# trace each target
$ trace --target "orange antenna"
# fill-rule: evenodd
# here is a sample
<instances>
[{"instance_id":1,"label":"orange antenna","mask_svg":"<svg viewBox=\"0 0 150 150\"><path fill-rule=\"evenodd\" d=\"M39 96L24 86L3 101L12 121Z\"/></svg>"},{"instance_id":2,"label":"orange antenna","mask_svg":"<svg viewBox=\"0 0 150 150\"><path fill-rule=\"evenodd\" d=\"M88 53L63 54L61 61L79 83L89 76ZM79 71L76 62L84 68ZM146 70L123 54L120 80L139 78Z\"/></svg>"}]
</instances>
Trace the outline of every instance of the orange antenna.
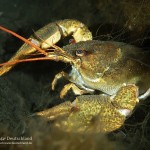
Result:
<instances>
[{"instance_id":1,"label":"orange antenna","mask_svg":"<svg viewBox=\"0 0 150 150\"><path fill-rule=\"evenodd\" d=\"M28 40L14 32L1 26L0 25L0 29L6 32L11 34L16 37L20 39L26 43L33 47L41 53L45 55L46 57L48 55L47 52L46 52L39 47L34 44Z\"/></svg>"},{"instance_id":2,"label":"orange antenna","mask_svg":"<svg viewBox=\"0 0 150 150\"><path fill-rule=\"evenodd\" d=\"M39 58L31 58L20 60L13 61L2 63L1 62L0 66L7 65L12 65L23 62L29 62L33 61L46 60L55 60L53 58L49 57L43 57Z\"/></svg>"}]
</instances>

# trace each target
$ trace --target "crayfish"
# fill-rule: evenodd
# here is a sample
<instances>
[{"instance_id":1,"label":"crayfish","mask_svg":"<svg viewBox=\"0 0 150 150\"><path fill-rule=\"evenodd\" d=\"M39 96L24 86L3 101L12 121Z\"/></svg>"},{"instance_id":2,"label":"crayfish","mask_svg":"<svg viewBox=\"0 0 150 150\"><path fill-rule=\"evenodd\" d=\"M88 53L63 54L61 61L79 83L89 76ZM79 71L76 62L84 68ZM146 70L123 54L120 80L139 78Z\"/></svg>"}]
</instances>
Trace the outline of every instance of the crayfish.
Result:
<instances>
[{"instance_id":1,"label":"crayfish","mask_svg":"<svg viewBox=\"0 0 150 150\"><path fill-rule=\"evenodd\" d=\"M25 42L13 57L8 62L1 64L0 75L3 75L20 62L42 60L49 60L60 61L71 64L72 68L68 75L63 71L55 75L54 79L52 82L52 89L54 90L58 80L63 77L71 82L65 86L60 93L60 97L63 98L71 88L75 95L80 95L72 102L67 101L59 105L44 111L35 113L35 115L41 116L46 118L49 120L55 120L54 125L55 126L68 132L110 132L120 128L123 124L127 116L129 116L140 99L144 99L150 95L150 68L148 64L149 54L145 54L141 49L125 43L112 41L102 41L92 40L92 34L84 24L76 20L67 19L65 20L58 21L51 23L40 29L27 39L26 39L7 29L0 27L0 29L12 34L23 40ZM55 45L59 40L72 34L75 42L61 48ZM38 52L42 54L42 57L38 58L27 58L32 54ZM104 93L102 94L95 95L95 91L100 91ZM50 51L49 47L53 47L54 49Z\"/></svg>"}]
</instances>

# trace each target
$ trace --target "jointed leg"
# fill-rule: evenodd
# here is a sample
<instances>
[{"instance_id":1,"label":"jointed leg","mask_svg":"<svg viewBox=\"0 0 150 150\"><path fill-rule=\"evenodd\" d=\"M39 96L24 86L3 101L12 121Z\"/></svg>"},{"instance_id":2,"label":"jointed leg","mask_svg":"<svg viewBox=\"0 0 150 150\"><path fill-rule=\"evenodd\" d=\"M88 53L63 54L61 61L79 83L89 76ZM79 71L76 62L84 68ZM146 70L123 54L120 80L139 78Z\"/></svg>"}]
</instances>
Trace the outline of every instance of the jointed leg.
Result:
<instances>
[{"instance_id":1,"label":"jointed leg","mask_svg":"<svg viewBox=\"0 0 150 150\"><path fill-rule=\"evenodd\" d=\"M150 96L150 87L146 92L138 97L140 101L141 100L144 100L148 97Z\"/></svg>"},{"instance_id":2,"label":"jointed leg","mask_svg":"<svg viewBox=\"0 0 150 150\"><path fill-rule=\"evenodd\" d=\"M69 79L69 78L68 74L63 71L59 73L55 75L55 76L52 82L52 90L55 90L55 85L56 85L58 80L63 77L67 78L65 79Z\"/></svg>"},{"instance_id":3,"label":"jointed leg","mask_svg":"<svg viewBox=\"0 0 150 150\"><path fill-rule=\"evenodd\" d=\"M71 88L72 90L75 95L81 95L86 93L90 93L88 91L79 89L74 83L70 83L66 85L65 85L63 89L61 90L60 94L60 98L64 98L64 97Z\"/></svg>"}]
</instances>

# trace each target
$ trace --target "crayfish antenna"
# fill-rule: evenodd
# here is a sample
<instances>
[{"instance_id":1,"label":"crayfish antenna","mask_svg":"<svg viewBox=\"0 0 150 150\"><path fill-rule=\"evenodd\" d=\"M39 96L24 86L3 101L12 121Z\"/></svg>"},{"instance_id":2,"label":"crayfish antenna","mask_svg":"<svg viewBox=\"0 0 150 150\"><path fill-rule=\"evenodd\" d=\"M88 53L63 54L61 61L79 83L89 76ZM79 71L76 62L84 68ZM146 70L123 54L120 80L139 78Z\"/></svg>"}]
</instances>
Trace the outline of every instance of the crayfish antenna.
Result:
<instances>
[{"instance_id":1,"label":"crayfish antenna","mask_svg":"<svg viewBox=\"0 0 150 150\"><path fill-rule=\"evenodd\" d=\"M31 36L28 41L28 39L26 39L12 31L5 28L1 26L0 25L0 30L2 30L8 33L9 33L25 42L25 44L23 44L16 54L8 61L8 65L7 63L3 63L5 64L0 68L0 76L4 74L14 67L17 63L18 60L19 61L21 59L28 58L30 54L34 53L34 52L38 51L42 54L46 56L47 56L48 53L41 49L40 47L40 43L36 43L39 41L34 41ZM16 63L12 63L10 62L14 62L12 61L16 62Z\"/></svg>"}]
</instances>

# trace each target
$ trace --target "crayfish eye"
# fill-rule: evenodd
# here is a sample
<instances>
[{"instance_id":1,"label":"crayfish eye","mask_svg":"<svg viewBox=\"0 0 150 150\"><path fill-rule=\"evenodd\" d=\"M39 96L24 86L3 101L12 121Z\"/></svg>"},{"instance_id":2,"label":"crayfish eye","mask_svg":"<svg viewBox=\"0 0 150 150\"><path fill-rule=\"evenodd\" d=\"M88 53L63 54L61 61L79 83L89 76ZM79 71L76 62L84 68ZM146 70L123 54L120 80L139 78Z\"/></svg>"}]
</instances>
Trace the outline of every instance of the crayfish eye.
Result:
<instances>
[{"instance_id":1,"label":"crayfish eye","mask_svg":"<svg viewBox=\"0 0 150 150\"><path fill-rule=\"evenodd\" d=\"M85 51L83 50L76 50L76 55L79 56L83 56L85 53Z\"/></svg>"}]
</instances>

